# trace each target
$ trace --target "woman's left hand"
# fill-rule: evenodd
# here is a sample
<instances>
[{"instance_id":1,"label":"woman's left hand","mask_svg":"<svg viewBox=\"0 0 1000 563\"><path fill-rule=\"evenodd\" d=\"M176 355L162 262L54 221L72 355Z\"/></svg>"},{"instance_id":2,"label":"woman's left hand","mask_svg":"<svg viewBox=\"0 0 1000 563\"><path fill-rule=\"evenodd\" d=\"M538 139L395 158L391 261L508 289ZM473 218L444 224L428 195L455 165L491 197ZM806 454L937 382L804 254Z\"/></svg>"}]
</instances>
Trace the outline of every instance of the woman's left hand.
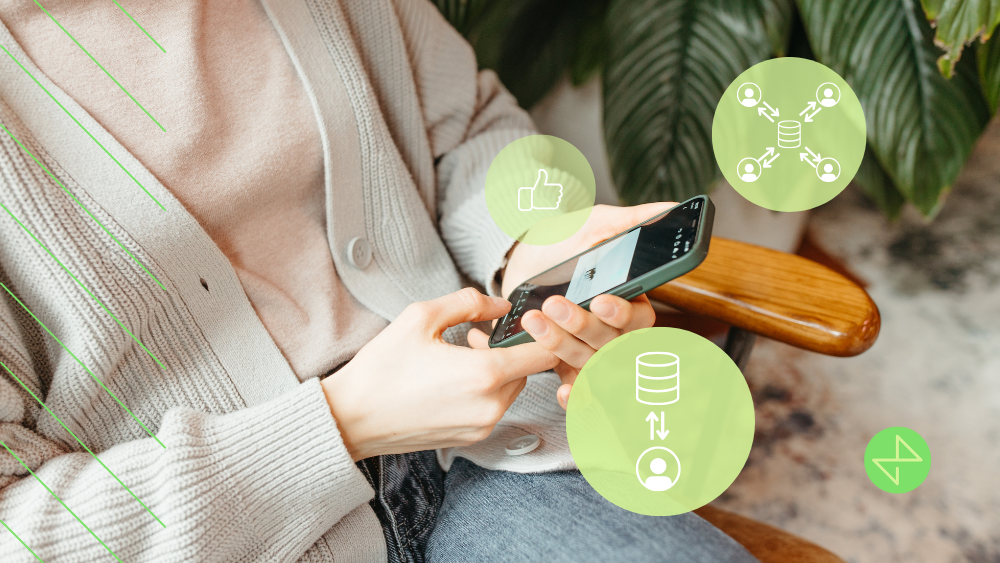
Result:
<instances>
[{"instance_id":1,"label":"woman's left hand","mask_svg":"<svg viewBox=\"0 0 1000 563\"><path fill-rule=\"evenodd\" d=\"M601 295L593 298L588 311L561 296L552 296L544 302L541 311L531 310L524 314L521 321L522 327L544 348L551 352L562 361L555 369L563 383L557 391L557 401L565 410L572 386L580 370L597 350L621 334L653 326L656 316L645 294L629 301L612 295ZM581 230L565 241L549 246L533 246L518 243L512 250L504 276L502 293L506 296L523 281L623 231L672 207L673 203L656 203L632 207L596 206L587 222ZM468 335L469 344L474 348L488 348L488 335L474 328Z\"/></svg>"}]
</instances>

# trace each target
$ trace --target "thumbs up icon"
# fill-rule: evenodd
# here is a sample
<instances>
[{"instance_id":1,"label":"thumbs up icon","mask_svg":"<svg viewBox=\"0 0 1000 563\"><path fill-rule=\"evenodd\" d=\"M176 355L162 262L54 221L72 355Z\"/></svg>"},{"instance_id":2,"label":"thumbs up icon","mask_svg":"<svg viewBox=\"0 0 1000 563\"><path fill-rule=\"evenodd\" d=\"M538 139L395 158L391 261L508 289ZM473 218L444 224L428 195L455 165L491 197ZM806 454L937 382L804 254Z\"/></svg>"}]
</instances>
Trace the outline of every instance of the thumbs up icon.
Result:
<instances>
[{"instance_id":1,"label":"thumbs up icon","mask_svg":"<svg viewBox=\"0 0 1000 563\"><path fill-rule=\"evenodd\" d=\"M539 169L537 178L534 186L530 187L520 187L518 193L518 209L522 211L529 211L533 209L544 210L558 209L563 193L563 185L554 183L548 183L548 175L545 169Z\"/></svg>"}]
</instances>

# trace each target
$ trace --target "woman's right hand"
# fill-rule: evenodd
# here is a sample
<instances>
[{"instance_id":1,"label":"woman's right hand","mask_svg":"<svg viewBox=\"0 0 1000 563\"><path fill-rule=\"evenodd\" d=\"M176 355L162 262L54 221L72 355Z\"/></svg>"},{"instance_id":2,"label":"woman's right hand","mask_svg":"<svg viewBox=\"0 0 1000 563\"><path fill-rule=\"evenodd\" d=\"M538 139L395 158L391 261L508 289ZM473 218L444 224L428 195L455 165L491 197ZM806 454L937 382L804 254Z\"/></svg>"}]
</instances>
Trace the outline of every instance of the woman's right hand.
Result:
<instances>
[{"instance_id":1,"label":"woman's right hand","mask_svg":"<svg viewBox=\"0 0 1000 563\"><path fill-rule=\"evenodd\" d=\"M447 328L464 322L493 320L507 313L511 304L502 298L487 297L470 287L431 301L414 303L342 368L324 380L322 386L346 446L354 460L385 454L400 453L466 445L485 439L523 388L529 375L554 368L560 360L535 342L512 347L477 350L448 344L440 337Z\"/></svg>"}]
</instances>

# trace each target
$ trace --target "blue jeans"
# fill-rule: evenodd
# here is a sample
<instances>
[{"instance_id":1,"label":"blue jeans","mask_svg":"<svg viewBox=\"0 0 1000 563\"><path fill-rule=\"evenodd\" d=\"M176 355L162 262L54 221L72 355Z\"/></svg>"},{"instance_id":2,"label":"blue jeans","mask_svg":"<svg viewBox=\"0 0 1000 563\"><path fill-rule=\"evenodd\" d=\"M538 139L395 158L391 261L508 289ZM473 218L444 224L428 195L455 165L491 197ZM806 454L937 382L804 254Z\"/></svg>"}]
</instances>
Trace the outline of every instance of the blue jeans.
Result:
<instances>
[{"instance_id":1,"label":"blue jeans","mask_svg":"<svg viewBox=\"0 0 1000 563\"><path fill-rule=\"evenodd\" d=\"M372 504L384 527L390 563L519 562L543 561L549 563L597 561L603 563L627 562L686 563L760 563L749 552L722 532L693 513L669 517L645 517L619 508L599 496L576 470L538 474L521 474L484 469L459 458L444 477L431 451L396 456L382 456L362 463L377 492Z\"/></svg>"}]
</instances>

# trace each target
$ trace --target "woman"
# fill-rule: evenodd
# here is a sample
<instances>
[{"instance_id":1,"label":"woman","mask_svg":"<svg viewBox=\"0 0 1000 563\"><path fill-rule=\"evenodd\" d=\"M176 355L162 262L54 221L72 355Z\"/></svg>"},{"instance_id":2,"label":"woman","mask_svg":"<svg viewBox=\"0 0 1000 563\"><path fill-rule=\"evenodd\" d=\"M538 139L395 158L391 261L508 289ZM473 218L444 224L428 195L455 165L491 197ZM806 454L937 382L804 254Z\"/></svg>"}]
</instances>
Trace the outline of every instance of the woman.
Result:
<instances>
[{"instance_id":1,"label":"woman","mask_svg":"<svg viewBox=\"0 0 1000 563\"><path fill-rule=\"evenodd\" d=\"M574 470L565 442L563 410L575 373L595 350L621 332L652 325L649 301L600 297L590 312L555 298L523 321L538 343L493 351L467 322L494 320L507 312L506 289L594 243L665 209L665 203L628 209L598 208L577 236L552 247L515 246L489 219L482 196L485 172L494 155L510 141L533 132L531 121L489 72L477 73L473 52L426 0L244 0L118 5L102 2L0 0L0 124L0 200L4 205L0 223L0 441L0 516L12 534L0 534L0 560L66 561L305 561L623 560L751 561L738 545L697 517L648 518L621 511L597 496ZM505 456L502 445L517 428L539 434L544 445L527 456ZM463 274L487 289L492 298L462 287Z\"/></svg>"}]
</instances>

